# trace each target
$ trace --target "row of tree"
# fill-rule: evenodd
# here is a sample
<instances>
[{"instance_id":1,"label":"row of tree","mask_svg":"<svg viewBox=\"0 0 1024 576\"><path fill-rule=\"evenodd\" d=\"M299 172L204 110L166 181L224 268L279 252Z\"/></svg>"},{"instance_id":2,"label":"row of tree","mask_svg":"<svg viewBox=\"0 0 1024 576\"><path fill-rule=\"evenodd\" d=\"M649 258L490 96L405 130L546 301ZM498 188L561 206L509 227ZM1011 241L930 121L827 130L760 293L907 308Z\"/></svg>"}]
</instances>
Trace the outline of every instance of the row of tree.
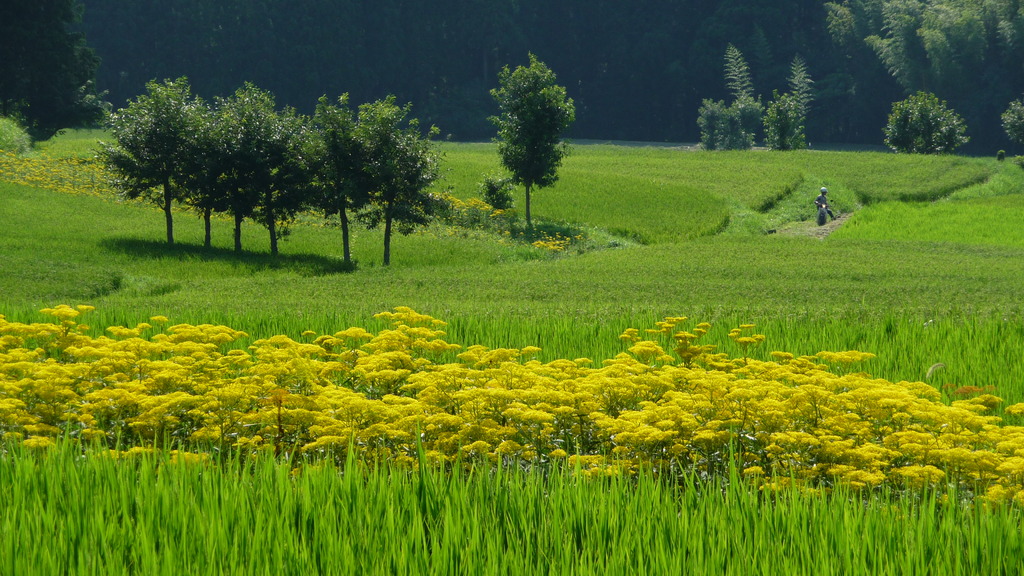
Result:
<instances>
[{"instance_id":1,"label":"row of tree","mask_svg":"<svg viewBox=\"0 0 1024 576\"><path fill-rule=\"evenodd\" d=\"M345 94L336 103L321 97L311 118L303 117L291 108L278 109L273 94L247 83L228 98L218 98L211 107L192 93L186 77L171 81L148 83L146 93L111 116L111 133L116 143L105 145L100 157L114 177L114 185L128 197L150 199L164 210L168 243L174 243L173 204L179 201L203 215L206 227L205 245L211 245L211 216L214 212L231 214L234 221L234 250L242 251L242 223L248 218L266 227L269 233L271 254L278 254L278 240L287 232L287 224L302 210L315 208L341 217L346 262L351 262L347 224L350 212L357 209L369 226L384 225L384 264L390 263L390 238L394 226L402 231L429 220L442 203L439 197L428 190L439 175L438 157L429 140L437 132L434 127L422 134L416 119L408 119L409 107L398 106L392 97L351 108Z\"/></svg>"},{"instance_id":2,"label":"row of tree","mask_svg":"<svg viewBox=\"0 0 1024 576\"><path fill-rule=\"evenodd\" d=\"M163 208L168 243L174 244L173 206L179 202L203 215L205 223L205 246L211 246L211 214L226 213L234 218L234 250L242 251L242 223L248 219L265 226L269 233L271 254L278 254L278 241L298 213L312 209L340 219L345 263L351 265L350 224L354 216L370 228L383 227L384 265L389 265L393 232L407 234L428 223L445 208L446 201L431 189L440 176L439 154L430 140L439 133L435 126L422 132L418 120L409 117L411 105L399 106L393 95L352 109L347 93L334 102L322 95L310 117L299 114L293 107L278 108L273 94L248 82L228 98L216 98L211 105L194 94L187 78L147 83L147 92L110 116L110 132L115 142L104 145L100 157L109 170L115 187L128 198L149 200ZM529 204L531 188L552 185L567 149L560 137L575 117L573 104L549 68L530 54L530 66L500 71L500 87L491 91L502 112L491 120L498 128L499 154L513 181L526 187L527 225L531 226Z\"/></svg>"}]
</instances>

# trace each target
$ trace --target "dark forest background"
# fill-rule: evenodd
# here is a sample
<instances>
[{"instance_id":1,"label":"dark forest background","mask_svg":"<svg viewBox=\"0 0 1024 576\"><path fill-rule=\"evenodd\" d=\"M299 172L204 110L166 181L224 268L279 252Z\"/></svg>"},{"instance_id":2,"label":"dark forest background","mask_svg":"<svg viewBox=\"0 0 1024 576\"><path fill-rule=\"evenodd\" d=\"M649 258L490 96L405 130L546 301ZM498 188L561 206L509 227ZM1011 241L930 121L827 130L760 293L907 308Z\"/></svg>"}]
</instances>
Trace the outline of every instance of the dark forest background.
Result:
<instances>
[{"instance_id":1,"label":"dark forest background","mask_svg":"<svg viewBox=\"0 0 1024 576\"><path fill-rule=\"evenodd\" d=\"M786 91L791 60L799 54L807 63L817 93L806 126L808 142L878 144L892 103L919 89L934 92L967 120L972 141L966 150L983 154L1013 147L1002 132L999 116L1024 89L1021 64L1024 47L1024 10L1017 0L851 0L844 2L809 0L231 0L84 0L83 32L101 60L96 86L116 108L142 92L147 81L187 76L200 96L228 95L247 80L274 93L280 102L310 113L318 97L348 92L356 103L393 95L414 105L414 114L456 140L487 140L495 134L487 118L497 111L488 91L496 86L500 67L526 64L530 51L551 67L576 103L577 119L570 137L607 140L690 142L698 140L697 113L704 98L727 99L722 60L729 42L739 48L750 65L756 92L769 101L773 90Z\"/></svg>"}]
</instances>

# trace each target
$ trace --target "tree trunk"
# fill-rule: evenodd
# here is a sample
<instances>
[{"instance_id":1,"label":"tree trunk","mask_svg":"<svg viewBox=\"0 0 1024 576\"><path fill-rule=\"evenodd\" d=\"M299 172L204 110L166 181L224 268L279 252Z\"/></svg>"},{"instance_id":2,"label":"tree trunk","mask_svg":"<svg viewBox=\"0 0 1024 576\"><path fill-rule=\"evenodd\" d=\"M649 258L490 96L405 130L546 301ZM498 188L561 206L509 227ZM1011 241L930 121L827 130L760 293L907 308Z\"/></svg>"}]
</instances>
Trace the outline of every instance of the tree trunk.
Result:
<instances>
[{"instance_id":1,"label":"tree trunk","mask_svg":"<svg viewBox=\"0 0 1024 576\"><path fill-rule=\"evenodd\" d=\"M265 202L267 214L267 226L270 237L270 250L272 256L278 256L278 241L276 229L276 219L273 208L273 193L269 191L265 195Z\"/></svg>"},{"instance_id":2,"label":"tree trunk","mask_svg":"<svg viewBox=\"0 0 1024 576\"><path fill-rule=\"evenodd\" d=\"M276 222L272 214L269 217L268 225L268 229L270 238L270 251L272 256L278 256L278 241L276 229Z\"/></svg>"},{"instance_id":3,"label":"tree trunk","mask_svg":"<svg viewBox=\"0 0 1024 576\"><path fill-rule=\"evenodd\" d=\"M344 260L346 264L351 264L351 257L349 225L349 221L346 210L343 206L340 210L340 217L343 239L343 250Z\"/></svg>"},{"instance_id":4,"label":"tree trunk","mask_svg":"<svg viewBox=\"0 0 1024 576\"><path fill-rule=\"evenodd\" d=\"M169 179L165 178L163 185L163 209L165 216L167 241L169 245L174 245L173 224L173 218L171 209L172 199L172 191Z\"/></svg>"},{"instance_id":5,"label":"tree trunk","mask_svg":"<svg viewBox=\"0 0 1024 576\"><path fill-rule=\"evenodd\" d=\"M390 246L392 227L392 221L390 216L385 216L384 241L384 255L383 266L390 266Z\"/></svg>"},{"instance_id":6,"label":"tree trunk","mask_svg":"<svg viewBox=\"0 0 1024 576\"><path fill-rule=\"evenodd\" d=\"M212 210L211 208L205 208L203 213L204 221L205 232L204 241L204 247L208 249L212 247L211 220Z\"/></svg>"},{"instance_id":7,"label":"tree trunk","mask_svg":"<svg viewBox=\"0 0 1024 576\"><path fill-rule=\"evenodd\" d=\"M527 227L532 229L531 210L531 184L527 183L525 186L525 212Z\"/></svg>"},{"instance_id":8,"label":"tree trunk","mask_svg":"<svg viewBox=\"0 0 1024 576\"><path fill-rule=\"evenodd\" d=\"M235 216L234 239L234 249L236 253L242 253L241 230L243 218L240 214L236 213Z\"/></svg>"}]
</instances>

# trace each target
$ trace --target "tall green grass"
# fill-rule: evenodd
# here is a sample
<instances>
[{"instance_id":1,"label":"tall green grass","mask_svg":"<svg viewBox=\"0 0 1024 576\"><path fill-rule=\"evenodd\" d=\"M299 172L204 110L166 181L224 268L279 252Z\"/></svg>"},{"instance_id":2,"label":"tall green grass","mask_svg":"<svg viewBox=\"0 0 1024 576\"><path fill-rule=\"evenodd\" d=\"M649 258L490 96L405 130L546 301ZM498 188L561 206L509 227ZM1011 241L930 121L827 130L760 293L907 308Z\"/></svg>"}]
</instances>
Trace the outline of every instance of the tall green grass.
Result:
<instances>
[{"instance_id":1,"label":"tall green grass","mask_svg":"<svg viewBox=\"0 0 1024 576\"><path fill-rule=\"evenodd\" d=\"M900 499L844 492L811 494L788 491L760 494L747 488L734 476L729 483L685 477L671 483L648 476L585 478L568 469L549 473L481 467L460 475L429 469L413 472L388 468L365 469L352 462L340 470L329 465L292 467L269 458L208 463L175 463L168 454L118 460L96 453L83 455L67 443L39 456L12 446L0 461L0 484L6 492L0 502L0 573L16 575L225 574L682 574L772 575L1011 574L1024 570L1024 536L1018 507L988 509L931 493Z\"/></svg>"}]
</instances>

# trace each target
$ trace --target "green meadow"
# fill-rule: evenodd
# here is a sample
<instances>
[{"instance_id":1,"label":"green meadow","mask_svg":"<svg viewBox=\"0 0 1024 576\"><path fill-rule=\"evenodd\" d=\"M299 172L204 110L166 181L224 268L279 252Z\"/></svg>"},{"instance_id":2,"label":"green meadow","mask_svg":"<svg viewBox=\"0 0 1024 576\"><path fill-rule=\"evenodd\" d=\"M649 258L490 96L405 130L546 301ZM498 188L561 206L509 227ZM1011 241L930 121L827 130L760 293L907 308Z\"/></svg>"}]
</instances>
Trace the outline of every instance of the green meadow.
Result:
<instances>
[{"instance_id":1,"label":"green meadow","mask_svg":"<svg viewBox=\"0 0 1024 576\"><path fill-rule=\"evenodd\" d=\"M229 221L214 221L213 249L203 249L201 219L184 211L176 215L177 246L164 245L160 213L151 206L7 183L0 184L3 250L0 254L0 306L11 319L39 320L38 309L60 303L95 305L90 323L131 325L159 313L181 322L220 322L248 332L255 338L275 333L327 332L353 325L372 325L372 314L404 305L449 322L449 339L460 344L543 348L542 358L575 357L610 358L623 349L617 337L627 327L645 328L669 314L712 322L714 341L727 350L729 328L751 322L769 338L757 353L858 349L879 355L866 368L887 379L920 380L938 362L946 367L933 375L936 386L992 388L1009 403L1024 400L1024 357L1015 351L1024 330L1021 319L1023 267L1020 226L1024 169L990 159L818 151L701 153L669 148L577 144L561 171L558 185L535 194L535 213L549 223L568 224L595 239L583 248L554 253L478 231L438 225L395 240L393 266L381 267L381 232L357 229L354 236L355 273L342 272L340 230L312 215L293 227L278 259L269 256L265 229L249 224L243 229L244 255L233 254ZM482 176L499 170L492 144L443 144L446 173L441 187L464 199L475 196ZM835 211L850 218L825 239L815 235L812 200L821 185L828 186ZM41 146L45 154L88 156L101 133L71 133Z\"/></svg>"},{"instance_id":2,"label":"green meadow","mask_svg":"<svg viewBox=\"0 0 1024 576\"><path fill-rule=\"evenodd\" d=\"M212 250L203 248L203 223L194 213L176 213L174 247L164 244L162 213L151 206L22 183L10 164L0 175L0 314L17 321L42 321L39 309L63 303L97 306L81 320L93 326L132 325L159 314L175 322L228 324L257 338L312 330L327 334L350 326L381 327L371 315L404 305L448 322L448 342L495 347L540 346L539 358L610 358L625 349L617 336L627 327L646 329L665 316L685 315L714 325L706 340L735 355L728 330L752 322L767 340L750 355L766 359L775 350L800 354L857 349L878 355L862 368L883 379L927 381L953 400L986 391L1010 404L1024 401L1024 174L1017 164L985 158L914 156L869 152L702 152L666 147L579 144L561 167L559 183L534 195L534 216L553 229L577 230L589 239L558 253L487 232L439 224L393 241L392 266L382 267L381 232L356 228L353 239L354 272L341 266L341 231L313 214L299 219L275 259L270 257L265 229L246 224L243 255L233 253L230 221L214 221ZM0 573L271 573L284 562L300 573L629 573L800 574L1015 573L1021 569L1020 507L991 510L943 494L759 496L732 482L725 487L690 478L674 491L648 479L582 482L570 473L491 471L470 477L409 475L395 470L309 472L292 479L287 464L257 463L239 479L149 460L123 465L100 458L79 461L61 450L45 458L11 447L0 472L8 504L0 504L4 540ZM499 172L494 145L443 143L446 177L439 187L464 200L475 196L484 174ZM55 157L91 157L100 132L72 132L38 146L32 161ZM823 185L844 222L825 235L813 222L813 199ZM8 553L43 537L54 539L23 562ZM271 534L281 535L242 546L234 534ZM321 503L330 501L337 526L319 517ZM346 527L373 521L365 533L348 533ZM149 527L133 537L128 527ZM379 555L383 569L367 563Z\"/></svg>"}]
</instances>

